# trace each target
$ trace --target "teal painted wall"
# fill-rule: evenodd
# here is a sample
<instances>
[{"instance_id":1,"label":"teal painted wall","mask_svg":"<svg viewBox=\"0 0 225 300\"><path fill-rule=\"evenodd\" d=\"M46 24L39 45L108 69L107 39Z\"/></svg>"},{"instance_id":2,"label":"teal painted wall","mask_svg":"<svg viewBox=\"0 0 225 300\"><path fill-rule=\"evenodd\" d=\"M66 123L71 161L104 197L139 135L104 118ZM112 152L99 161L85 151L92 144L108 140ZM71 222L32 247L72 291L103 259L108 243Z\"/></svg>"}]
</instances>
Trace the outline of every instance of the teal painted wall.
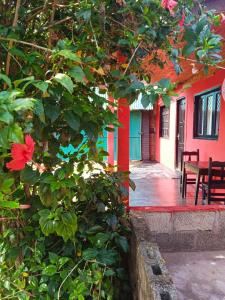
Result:
<instances>
[{"instance_id":1,"label":"teal painted wall","mask_svg":"<svg viewBox=\"0 0 225 300\"><path fill-rule=\"evenodd\" d=\"M142 159L141 154L141 115L142 117L141 111L131 111L130 114L130 160L140 160ZM107 131L103 130L103 136L98 138L98 143L97 145L99 149L101 148L107 151ZM116 127L114 134L114 159L117 160L117 144L118 130ZM72 145L67 146L69 147L61 147L64 153L66 154L69 152L73 153L75 149L74 149ZM107 157L105 157L106 161Z\"/></svg>"}]
</instances>

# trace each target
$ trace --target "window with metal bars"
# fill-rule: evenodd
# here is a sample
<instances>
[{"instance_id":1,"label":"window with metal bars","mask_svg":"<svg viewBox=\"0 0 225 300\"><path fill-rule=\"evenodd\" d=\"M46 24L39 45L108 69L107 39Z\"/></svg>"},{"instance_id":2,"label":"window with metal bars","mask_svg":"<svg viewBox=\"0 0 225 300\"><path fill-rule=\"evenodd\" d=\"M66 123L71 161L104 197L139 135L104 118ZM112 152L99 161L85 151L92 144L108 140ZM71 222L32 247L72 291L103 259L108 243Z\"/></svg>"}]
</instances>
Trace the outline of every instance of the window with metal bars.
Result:
<instances>
[{"instance_id":1,"label":"window with metal bars","mask_svg":"<svg viewBox=\"0 0 225 300\"><path fill-rule=\"evenodd\" d=\"M219 128L221 97L221 93L220 89L215 89L215 90L205 93L199 95L195 97L195 101L194 124L194 137L201 139L217 139L219 132Z\"/></svg>"},{"instance_id":2,"label":"window with metal bars","mask_svg":"<svg viewBox=\"0 0 225 300\"><path fill-rule=\"evenodd\" d=\"M168 108L164 106L160 107L160 137L167 138L169 137L169 108Z\"/></svg>"}]
</instances>

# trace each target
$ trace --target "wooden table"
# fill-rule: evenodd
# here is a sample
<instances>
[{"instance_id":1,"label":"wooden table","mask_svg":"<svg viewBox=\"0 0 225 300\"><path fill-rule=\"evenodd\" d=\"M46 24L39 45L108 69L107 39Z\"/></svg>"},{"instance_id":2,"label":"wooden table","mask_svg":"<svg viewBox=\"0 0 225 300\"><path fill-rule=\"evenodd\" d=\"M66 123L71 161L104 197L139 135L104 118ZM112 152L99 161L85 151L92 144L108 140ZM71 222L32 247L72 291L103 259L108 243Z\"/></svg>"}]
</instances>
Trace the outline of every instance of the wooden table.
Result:
<instances>
[{"instance_id":1,"label":"wooden table","mask_svg":"<svg viewBox=\"0 0 225 300\"><path fill-rule=\"evenodd\" d=\"M209 162L207 161L186 161L184 163L183 173L185 170L193 172L195 175L196 173L196 181L195 198L195 205L197 205L198 199L199 188L200 180L201 176L208 175L208 168ZM184 179L184 174L182 176Z\"/></svg>"}]
</instances>

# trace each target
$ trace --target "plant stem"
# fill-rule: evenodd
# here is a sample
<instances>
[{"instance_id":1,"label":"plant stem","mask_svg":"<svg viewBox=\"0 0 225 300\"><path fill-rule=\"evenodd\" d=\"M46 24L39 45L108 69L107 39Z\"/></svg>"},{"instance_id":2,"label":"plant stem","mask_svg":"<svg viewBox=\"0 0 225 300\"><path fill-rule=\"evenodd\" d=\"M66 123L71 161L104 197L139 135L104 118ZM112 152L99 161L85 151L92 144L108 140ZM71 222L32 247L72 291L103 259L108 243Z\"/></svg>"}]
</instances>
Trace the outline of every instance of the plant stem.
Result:
<instances>
[{"instance_id":1,"label":"plant stem","mask_svg":"<svg viewBox=\"0 0 225 300\"><path fill-rule=\"evenodd\" d=\"M68 274L64 279L60 285L59 288L58 292L57 299L60 300L60 295L61 289L63 285L68 278L75 270L83 260L82 258L71 270Z\"/></svg>"},{"instance_id":2,"label":"plant stem","mask_svg":"<svg viewBox=\"0 0 225 300\"><path fill-rule=\"evenodd\" d=\"M57 0L54 0L52 4L52 12L50 18L50 24L53 23L55 15L56 10ZM51 48L52 46L52 36L53 32L51 28L50 27L49 34L48 43L48 47Z\"/></svg>"},{"instance_id":3,"label":"plant stem","mask_svg":"<svg viewBox=\"0 0 225 300\"><path fill-rule=\"evenodd\" d=\"M55 26L56 25L58 25L66 22L72 19L72 17L68 17L70 16L67 17L63 19L53 23L52 22L45 28L48 29L49 29Z\"/></svg>"},{"instance_id":4,"label":"plant stem","mask_svg":"<svg viewBox=\"0 0 225 300\"><path fill-rule=\"evenodd\" d=\"M12 41L12 42L21 44L36 48L43 51L48 52L52 52L50 53L54 52L52 50L38 45L28 42L23 41L10 38L0 37L0 40L7 41Z\"/></svg>"},{"instance_id":5,"label":"plant stem","mask_svg":"<svg viewBox=\"0 0 225 300\"><path fill-rule=\"evenodd\" d=\"M12 26L12 28L15 28L17 25L19 13L19 11L21 4L21 0L17 0L16 5L14 18ZM6 60L6 67L5 72L7 76L8 76L10 72L10 68L11 56L10 52L8 52ZM13 40L10 40L9 43L8 49L10 50L12 48L13 44Z\"/></svg>"},{"instance_id":6,"label":"plant stem","mask_svg":"<svg viewBox=\"0 0 225 300\"><path fill-rule=\"evenodd\" d=\"M143 41L140 41L138 45L135 49L132 55L126 68L123 74L124 75L125 75L134 57L137 51L140 47Z\"/></svg>"}]
</instances>

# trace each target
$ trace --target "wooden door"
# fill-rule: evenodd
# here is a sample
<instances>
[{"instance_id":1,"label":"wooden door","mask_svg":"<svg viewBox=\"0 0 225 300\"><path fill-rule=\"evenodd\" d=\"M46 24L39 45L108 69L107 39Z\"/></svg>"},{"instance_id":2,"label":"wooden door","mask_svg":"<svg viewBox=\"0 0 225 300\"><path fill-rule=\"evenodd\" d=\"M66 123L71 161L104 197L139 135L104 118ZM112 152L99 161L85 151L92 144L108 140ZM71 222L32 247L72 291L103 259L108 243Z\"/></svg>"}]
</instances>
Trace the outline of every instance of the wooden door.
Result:
<instances>
[{"instance_id":1,"label":"wooden door","mask_svg":"<svg viewBox=\"0 0 225 300\"><path fill-rule=\"evenodd\" d=\"M177 101L177 127L176 146L176 167L179 168L180 168L181 156L182 151L184 151L184 147L185 129L185 111L186 101L184 98Z\"/></svg>"}]
</instances>

